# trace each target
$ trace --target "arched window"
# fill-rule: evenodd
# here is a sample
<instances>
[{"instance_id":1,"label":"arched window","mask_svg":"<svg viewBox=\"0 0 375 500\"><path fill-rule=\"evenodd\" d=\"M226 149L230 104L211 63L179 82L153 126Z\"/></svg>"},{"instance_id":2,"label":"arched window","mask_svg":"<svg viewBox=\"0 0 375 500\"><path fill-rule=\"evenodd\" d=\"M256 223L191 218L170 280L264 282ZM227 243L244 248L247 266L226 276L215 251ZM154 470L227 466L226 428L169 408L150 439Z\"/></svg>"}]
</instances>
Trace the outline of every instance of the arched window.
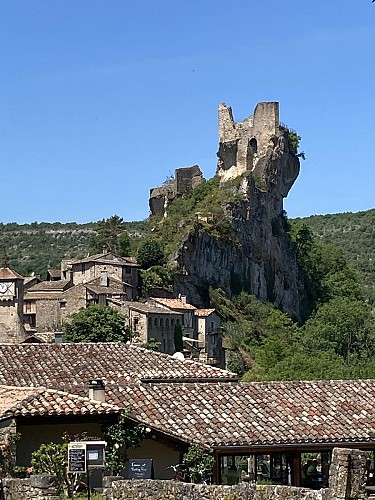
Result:
<instances>
[{"instance_id":1,"label":"arched window","mask_svg":"<svg viewBox=\"0 0 375 500\"><path fill-rule=\"evenodd\" d=\"M164 323L164 322L163 318L160 318L160 327L163 327Z\"/></svg>"},{"instance_id":2,"label":"arched window","mask_svg":"<svg viewBox=\"0 0 375 500\"><path fill-rule=\"evenodd\" d=\"M174 324L174 318L172 318L171 321L171 325L173 328Z\"/></svg>"},{"instance_id":3,"label":"arched window","mask_svg":"<svg viewBox=\"0 0 375 500\"><path fill-rule=\"evenodd\" d=\"M250 141L250 147L252 148L253 152L253 153L257 153L257 140L254 138L253 137Z\"/></svg>"},{"instance_id":4,"label":"arched window","mask_svg":"<svg viewBox=\"0 0 375 500\"><path fill-rule=\"evenodd\" d=\"M155 317L154 322L154 326L158 326L158 318Z\"/></svg>"},{"instance_id":5,"label":"arched window","mask_svg":"<svg viewBox=\"0 0 375 500\"><path fill-rule=\"evenodd\" d=\"M166 318L166 328L169 328L169 318Z\"/></svg>"}]
</instances>

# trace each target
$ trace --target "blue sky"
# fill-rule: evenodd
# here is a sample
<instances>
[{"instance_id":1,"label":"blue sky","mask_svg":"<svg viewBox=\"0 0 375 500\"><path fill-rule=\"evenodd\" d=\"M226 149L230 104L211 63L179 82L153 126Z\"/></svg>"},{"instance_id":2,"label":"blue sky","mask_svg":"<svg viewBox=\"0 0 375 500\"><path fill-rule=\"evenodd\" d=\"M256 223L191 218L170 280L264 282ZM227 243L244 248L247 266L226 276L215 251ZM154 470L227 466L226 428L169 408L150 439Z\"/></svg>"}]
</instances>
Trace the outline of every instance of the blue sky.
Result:
<instances>
[{"instance_id":1,"label":"blue sky","mask_svg":"<svg viewBox=\"0 0 375 500\"><path fill-rule=\"evenodd\" d=\"M290 217L374 209L375 84L375 5L369 0L262 0L2 0L0 7L0 116L1 222L67 221L90 222L118 214L126 220L140 220L148 217L149 188L160 185L176 168L199 164L206 178L212 177L216 171L217 131L217 106L222 100L232 107L235 119L240 120L251 114L258 101L280 101L280 119L302 135L301 148L307 153L300 175L284 204Z\"/></svg>"}]
</instances>

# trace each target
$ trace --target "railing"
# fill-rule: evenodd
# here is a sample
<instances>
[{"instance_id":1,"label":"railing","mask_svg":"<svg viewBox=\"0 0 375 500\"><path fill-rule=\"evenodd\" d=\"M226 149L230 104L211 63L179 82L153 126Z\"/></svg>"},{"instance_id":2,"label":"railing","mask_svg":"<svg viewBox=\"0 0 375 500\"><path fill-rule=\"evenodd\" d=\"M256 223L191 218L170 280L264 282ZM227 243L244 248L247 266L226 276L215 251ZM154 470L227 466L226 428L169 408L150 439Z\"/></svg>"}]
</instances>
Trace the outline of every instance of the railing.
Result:
<instances>
[{"instance_id":1,"label":"railing","mask_svg":"<svg viewBox=\"0 0 375 500\"><path fill-rule=\"evenodd\" d=\"M289 131L289 133L296 133L296 130L293 129L289 127L289 126L282 122L279 122L279 127L282 128L283 128Z\"/></svg>"}]
</instances>

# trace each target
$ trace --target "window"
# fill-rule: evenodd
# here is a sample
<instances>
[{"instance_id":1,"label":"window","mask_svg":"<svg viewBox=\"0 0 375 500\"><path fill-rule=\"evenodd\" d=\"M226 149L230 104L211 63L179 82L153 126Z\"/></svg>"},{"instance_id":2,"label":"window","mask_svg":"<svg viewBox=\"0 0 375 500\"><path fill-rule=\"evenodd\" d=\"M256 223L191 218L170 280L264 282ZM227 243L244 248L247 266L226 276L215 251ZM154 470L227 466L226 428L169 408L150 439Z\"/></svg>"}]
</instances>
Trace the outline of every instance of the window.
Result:
<instances>
[{"instance_id":1,"label":"window","mask_svg":"<svg viewBox=\"0 0 375 500\"><path fill-rule=\"evenodd\" d=\"M163 318L160 318L160 327L163 327L164 326L164 322Z\"/></svg>"},{"instance_id":2,"label":"window","mask_svg":"<svg viewBox=\"0 0 375 500\"><path fill-rule=\"evenodd\" d=\"M172 328L174 325L174 321L175 321L173 317L171 320L171 324Z\"/></svg>"},{"instance_id":3,"label":"window","mask_svg":"<svg viewBox=\"0 0 375 500\"><path fill-rule=\"evenodd\" d=\"M125 273L127 274L131 274L132 270L131 268L127 267L125 269Z\"/></svg>"},{"instance_id":4,"label":"window","mask_svg":"<svg viewBox=\"0 0 375 500\"><path fill-rule=\"evenodd\" d=\"M25 311L26 313L30 313L31 311L31 301L25 301Z\"/></svg>"},{"instance_id":5,"label":"window","mask_svg":"<svg viewBox=\"0 0 375 500\"><path fill-rule=\"evenodd\" d=\"M169 328L169 318L167 318L166 321L166 328Z\"/></svg>"},{"instance_id":6,"label":"window","mask_svg":"<svg viewBox=\"0 0 375 500\"><path fill-rule=\"evenodd\" d=\"M155 318L154 321L154 326L158 326L158 318Z\"/></svg>"},{"instance_id":7,"label":"window","mask_svg":"<svg viewBox=\"0 0 375 500\"><path fill-rule=\"evenodd\" d=\"M66 307L66 300L60 300L59 304L60 308L61 309L65 309Z\"/></svg>"},{"instance_id":8,"label":"window","mask_svg":"<svg viewBox=\"0 0 375 500\"><path fill-rule=\"evenodd\" d=\"M253 152L253 153L257 153L257 142L255 138L252 138L250 141L250 146Z\"/></svg>"}]
</instances>

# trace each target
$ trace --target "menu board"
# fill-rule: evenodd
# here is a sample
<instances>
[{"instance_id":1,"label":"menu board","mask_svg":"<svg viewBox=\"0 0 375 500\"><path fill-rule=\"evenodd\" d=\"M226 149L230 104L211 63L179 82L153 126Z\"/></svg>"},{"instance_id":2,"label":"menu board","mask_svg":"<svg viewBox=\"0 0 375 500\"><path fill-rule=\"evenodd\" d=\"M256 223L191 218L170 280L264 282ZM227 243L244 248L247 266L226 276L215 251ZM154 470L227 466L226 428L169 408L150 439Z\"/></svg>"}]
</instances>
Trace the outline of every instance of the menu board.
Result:
<instances>
[{"instance_id":1,"label":"menu board","mask_svg":"<svg viewBox=\"0 0 375 500\"><path fill-rule=\"evenodd\" d=\"M154 474L153 471L153 459L130 459L129 463L128 474L128 479L153 479Z\"/></svg>"},{"instance_id":2,"label":"menu board","mask_svg":"<svg viewBox=\"0 0 375 500\"><path fill-rule=\"evenodd\" d=\"M86 467L86 444L76 442L78 443L70 443L68 446L68 468L69 472L74 473L81 473L86 472L87 468Z\"/></svg>"}]
</instances>

